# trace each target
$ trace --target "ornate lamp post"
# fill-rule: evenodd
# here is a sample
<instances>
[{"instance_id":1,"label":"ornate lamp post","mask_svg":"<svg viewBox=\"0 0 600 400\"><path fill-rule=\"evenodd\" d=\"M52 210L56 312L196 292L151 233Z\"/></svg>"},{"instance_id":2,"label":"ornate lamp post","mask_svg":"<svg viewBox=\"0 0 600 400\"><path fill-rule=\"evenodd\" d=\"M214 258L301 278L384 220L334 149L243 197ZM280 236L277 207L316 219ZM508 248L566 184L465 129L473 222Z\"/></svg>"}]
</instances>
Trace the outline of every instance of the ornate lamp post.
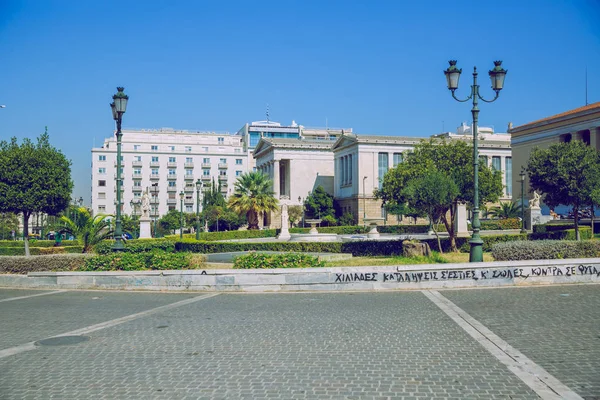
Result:
<instances>
[{"instance_id":1,"label":"ornate lamp post","mask_svg":"<svg viewBox=\"0 0 600 400\"><path fill-rule=\"evenodd\" d=\"M468 98L464 100L458 99L455 95L455 91L458 87L459 78L462 70L456 67L456 60L449 60L450 66L444 71L447 81L448 88L452 93L452 97L459 102L465 102L472 99L473 135L473 149L474 183L473 216L472 228L473 232L470 242L470 262L483 262L482 240L480 234L479 205L479 196L478 173L479 169L478 140L478 133L477 129L479 109L478 106L478 98L487 103L495 101L499 96L500 89L502 90L504 81L507 71L502 68L502 61L494 61L495 67L489 71L492 87L495 92L495 97L491 100L484 99L479 93L479 86L477 83L477 70L474 66L473 79L473 83L471 86L471 93Z\"/></svg>"},{"instance_id":2,"label":"ornate lamp post","mask_svg":"<svg viewBox=\"0 0 600 400\"><path fill-rule=\"evenodd\" d=\"M196 183L197 200L196 217L196 240L200 240L200 208L201 194L201 190L203 186L201 179L198 179Z\"/></svg>"},{"instance_id":3,"label":"ornate lamp post","mask_svg":"<svg viewBox=\"0 0 600 400\"><path fill-rule=\"evenodd\" d=\"M183 202L185 194L182 190L179 195L180 199L180 239L184 238L183 237Z\"/></svg>"},{"instance_id":4,"label":"ornate lamp post","mask_svg":"<svg viewBox=\"0 0 600 400\"><path fill-rule=\"evenodd\" d=\"M122 169L121 154L121 143L122 135L121 128L122 116L126 111L128 100L128 96L124 94L124 87L117 87L118 92L113 97L113 103L110 104L112 112L113 118L116 122L117 132L116 130L117 142L117 164L116 187L117 194L116 209L116 218L114 236L115 242L112 248L113 251L121 251L125 248L122 239L121 212L121 190L122 182L121 173Z\"/></svg>"},{"instance_id":5,"label":"ornate lamp post","mask_svg":"<svg viewBox=\"0 0 600 400\"><path fill-rule=\"evenodd\" d=\"M521 228L520 233L526 233L525 224L524 213L525 209L524 198L524 187L525 177L526 175L524 170L522 170L519 175L520 179L521 189Z\"/></svg>"}]
</instances>

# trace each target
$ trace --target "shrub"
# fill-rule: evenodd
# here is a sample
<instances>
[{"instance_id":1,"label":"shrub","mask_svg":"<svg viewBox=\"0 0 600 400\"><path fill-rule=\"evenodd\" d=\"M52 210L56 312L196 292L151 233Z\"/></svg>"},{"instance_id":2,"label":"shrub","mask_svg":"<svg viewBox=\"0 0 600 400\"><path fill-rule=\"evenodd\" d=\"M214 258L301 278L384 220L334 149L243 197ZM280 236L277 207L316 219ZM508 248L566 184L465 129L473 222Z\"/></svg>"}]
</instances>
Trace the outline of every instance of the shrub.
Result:
<instances>
[{"instance_id":1,"label":"shrub","mask_svg":"<svg viewBox=\"0 0 600 400\"><path fill-rule=\"evenodd\" d=\"M29 272L52 271L72 271L79 270L84 264L86 259L93 257L88 254L53 254L55 255L35 256L8 256L0 257L0 273L25 274Z\"/></svg>"},{"instance_id":2,"label":"shrub","mask_svg":"<svg viewBox=\"0 0 600 400\"><path fill-rule=\"evenodd\" d=\"M548 230L549 226L544 227L546 228L538 229L536 233L535 226L534 227L534 233L528 235L529 240L576 240L576 236L575 229L570 229L556 230L552 229ZM587 240L592 238L591 227L587 226L580 226L579 228L580 236L582 240Z\"/></svg>"},{"instance_id":3,"label":"shrub","mask_svg":"<svg viewBox=\"0 0 600 400\"><path fill-rule=\"evenodd\" d=\"M527 234L505 234L503 235L486 235L482 236L483 244L482 248L485 253L491 251L493 245L497 243L508 242L522 240L527 240ZM469 241L472 237L462 237L460 238L456 238L456 245L460 252L470 252L470 246ZM428 243L431 249L435 251L439 251L439 247L436 238L422 240L422 241ZM447 252L451 251L449 238L441 238L442 251Z\"/></svg>"},{"instance_id":4,"label":"shrub","mask_svg":"<svg viewBox=\"0 0 600 400\"><path fill-rule=\"evenodd\" d=\"M82 253L83 247L81 246L59 246L57 247L30 247L30 254L33 255L61 254L72 253ZM18 256L25 255L25 251L24 247L0 247L0 256Z\"/></svg>"},{"instance_id":5,"label":"shrub","mask_svg":"<svg viewBox=\"0 0 600 400\"><path fill-rule=\"evenodd\" d=\"M250 253L235 258L233 268L236 269L247 269L296 268L325 267L325 261L319 261L317 257L306 254L292 253L282 254Z\"/></svg>"},{"instance_id":6,"label":"shrub","mask_svg":"<svg viewBox=\"0 0 600 400\"><path fill-rule=\"evenodd\" d=\"M190 267L190 253L170 253L158 250L146 253L124 252L112 253L91 257L85 261L85 265L81 270L88 271L111 271L120 270L125 271L148 270L163 270L186 269Z\"/></svg>"},{"instance_id":7,"label":"shrub","mask_svg":"<svg viewBox=\"0 0 600 400\"><path fill-rule=\"evenodd\" d=\"M385 226L378 226L378 231L381 233L404 234L426 234L429 230L429 225L389 225ZM437 228L438 232L445 232L446 230L444 225L438 225Z\"/></svg>"},{"instance_id":8,"label":"shrub","mask_svg":"<svg viewBox=\"0 0 600 400\"><path fill-rule=\"evenodd\" d=\"M164 239L141 239L129 240L124 243L125 247L124 252L132 253L149 252L153 250L161 250L167 252L174 252L175 249L173 240ZM100 243L95 246L95 252L98 254L107 254L112 253L113 240L107 240Z\"/></svg>"},{"instance_id":9,"label":"shrub","mask_svg":"<svg viewBox=\"0 0 600 400\"><path fill-rule=\"evenodd\" d=\"M542 240L540 241L518 241L510 243L499 243L494 245L492 249L493 258L497 261L532 260L574 258L597 257L600 255L600 242L594 241L573 241L561 240L557 241L549 240Z\"/></svg>"},{"instance_id":10,"label":"shrub","mask_svg":"<svg viewBox=\"0 0 600 400\"><path fill-rule=\"evenodd\" d=\"M480 230L497 230L516 229L520 229L521 223L518 218L509 218L505 219L491 220L485 221L481 221L481 225Z\"/></svg>"},{"instance_id":11,"label":"shrub","mask_svg":"<svg viewBox=\"0 0 600 400\"><path fill-rule=\"evenodd\" d=\"M242 231L238 230L233 231L213 232L200 232L200 240L207 241L214 241L225 240L242 239L276 237L277 233L276 229L267 229L263 230L246 230ZM196 235L194 234L183 234L184 239L195 239ZM172 235L167 238L174 240L179 240L179 235Z\"/></svg>"},{"instance_id":12,"label":"shrub","mask_svg":"<svg viewBox=\"0 0 600 400\"><path fill-rule=\"evenodd\" d=\"M370 229L362 226L331 226L327 227L317 227L319 233L326 233L342 235L355 234L360 234L367 233ZM309 233L310 227L305 228L292 228L288 231L291 233Z\"/></svg>"},{"instance_id":13,"label":"shrub","mask_svg":"<svg viewBox=\"0 0 600 400\"><path fill-rule=\"evenodd\" d=\"M345 212L339 219L339 225L344 226L352 226L356 224L354 218L353 214L349 212Z\"/></svg>"},{"instance_id":14,"label":"shrub","mask_svg":"<svg viewBox=\"0 0 600 400\"><path fill-rule=\"evenodd\" d=\"M327 215L322 218L322 222L321 222L323 226L332 227L337 225L337 221L334 216L330 215Z\"/></svg>"},{"instance_id":15,"label":"shrub","mask_svg":"<svg viewBox=\"0 0 600 400\"><path fill-rule=\"evenodd\" d=\"M0 248L24 248L24 241L2 240L0 242ZM29 240L29 247L53 247L56 241L53 240ZM71 246L80 244L76 241L64 240L61 243L62 246Z\"/></svg>"}]
</instances>

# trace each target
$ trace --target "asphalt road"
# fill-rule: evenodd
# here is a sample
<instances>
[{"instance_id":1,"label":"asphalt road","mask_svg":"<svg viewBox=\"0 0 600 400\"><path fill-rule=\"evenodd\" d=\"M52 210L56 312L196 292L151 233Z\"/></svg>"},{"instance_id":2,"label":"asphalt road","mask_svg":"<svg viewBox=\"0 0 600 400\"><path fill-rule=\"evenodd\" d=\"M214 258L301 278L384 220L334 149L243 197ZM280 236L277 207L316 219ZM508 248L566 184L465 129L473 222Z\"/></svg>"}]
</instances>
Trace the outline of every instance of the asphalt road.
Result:
<instances>
[{"instance_id":1,"label":"asphalt road","mask_svg":"<svg viewBox=\"0 0 600 400\"><path fill-rule=\"evenodd\" d=\"M569 398L600 399L600 284L541 287L410 292L353 293L233 294L0 290L0 399L429 399L508 399Z\"/></svg>"}]
</instances>

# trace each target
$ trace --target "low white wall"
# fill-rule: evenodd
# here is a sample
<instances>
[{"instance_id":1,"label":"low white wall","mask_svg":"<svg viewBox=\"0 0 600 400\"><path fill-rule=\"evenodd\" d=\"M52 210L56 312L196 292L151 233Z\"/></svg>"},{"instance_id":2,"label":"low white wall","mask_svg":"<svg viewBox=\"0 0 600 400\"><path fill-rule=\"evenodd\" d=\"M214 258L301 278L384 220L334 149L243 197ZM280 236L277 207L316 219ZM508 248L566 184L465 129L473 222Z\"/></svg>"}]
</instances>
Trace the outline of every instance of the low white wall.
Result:
<instances>
[{"instance_id":1,"label":"low white wall","mask_svg":"<svg viewBox=\"0 0 600 400\"><path fill-rule=\"evenodd\" d=\"M584 259L501 262L419 265L403 266L317 268L256 270L211 270L112 272L37 272L26 275L0 275L0 287L11 288L82 289L106 289L172 291L307 291L384 290L436 289L440 288L485 287L580 283L600 283L600 258Z\"/></svg>"}]
</instances>

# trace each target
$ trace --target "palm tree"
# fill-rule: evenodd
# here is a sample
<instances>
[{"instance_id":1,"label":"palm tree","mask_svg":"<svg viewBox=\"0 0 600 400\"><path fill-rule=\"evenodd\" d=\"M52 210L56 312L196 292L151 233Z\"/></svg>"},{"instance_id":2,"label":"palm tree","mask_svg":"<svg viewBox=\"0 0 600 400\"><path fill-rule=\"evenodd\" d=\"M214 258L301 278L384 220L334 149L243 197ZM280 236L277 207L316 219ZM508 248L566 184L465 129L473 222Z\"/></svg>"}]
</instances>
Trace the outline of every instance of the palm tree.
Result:
<instances>
[{"instance_id":1,"label":"palm tree","mask_svg":"<svg viewBox=\"0 0 600 400\"><path fill-rule=\"evenodd\" d=\"M79 242L83 247L83 253L89 252L93 246L103 240L111 237L113 233L109 226L109 223L107 219L108 215L100 214L92 217L87 209L83 207L78 207L71 210L71 218L67 216L61 216L59 221L65 225L58 228L61 232L66 232L76 237Z\"/></svg>"},{"instance_id":2,"label":"palm tree","mask_svg":"<svg viewBox=\"0 0 600 400\"><path fill-rule=\"evenodd\" d=\"M517 205L517 203L511 202L503 202L498 206L492 207L488 214L495 218L501 219L516 218L520 217L521 209L521 205Z\"/></svg>"},{"instance_id":3,"label":"palm tree","mask_svg":"<svg viewBox=\"0 0 600 400\"><path fill-rule=\"evenodd\" d=\"M264 212L274 211L278 209L278 202L274 195L272 188L272 181L265 175L261 172L256 171L243 174L239 176L234 186L234 192L229 200L229 206L240 215L245 214L248 221L248 229L258 229L259 215Z\"/></svg>"}]
</instances>

